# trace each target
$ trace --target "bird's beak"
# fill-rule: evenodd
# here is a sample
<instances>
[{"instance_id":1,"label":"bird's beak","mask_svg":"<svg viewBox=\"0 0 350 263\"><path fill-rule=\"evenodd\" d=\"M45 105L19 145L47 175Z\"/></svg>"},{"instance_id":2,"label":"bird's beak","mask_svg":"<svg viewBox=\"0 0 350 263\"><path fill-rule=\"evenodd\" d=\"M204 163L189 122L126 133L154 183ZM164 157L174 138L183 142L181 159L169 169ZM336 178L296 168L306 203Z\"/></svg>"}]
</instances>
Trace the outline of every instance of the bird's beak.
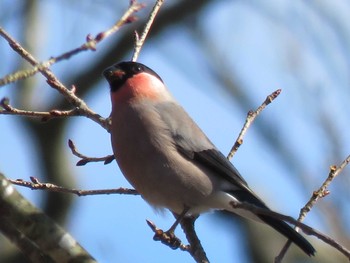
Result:
<instances>
[{"instance_id":1,"label":"bird's beak","mask_svg":"<svg viewBox=\"0 0 350 263\"><path fill-rule=\"evenodd\" d=\"M117 79L122 79L125 74L127 74L122 70L114 67L110 67L103 71L103 73L104 77L110 82Z\"/></svg>"}]
</instances>

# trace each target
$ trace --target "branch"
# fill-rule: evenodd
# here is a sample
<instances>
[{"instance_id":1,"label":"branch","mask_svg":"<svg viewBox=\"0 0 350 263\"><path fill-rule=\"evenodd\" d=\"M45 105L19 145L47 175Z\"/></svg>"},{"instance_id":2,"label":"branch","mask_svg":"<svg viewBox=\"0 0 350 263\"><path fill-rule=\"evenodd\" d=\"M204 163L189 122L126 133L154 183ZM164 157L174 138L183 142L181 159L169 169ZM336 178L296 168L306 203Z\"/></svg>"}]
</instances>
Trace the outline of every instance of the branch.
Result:
<instances>
[{"instance_id":1,"label":"branch","mask_svg":"<svg viewBox=\"0 0 350 263\"><path fill-rule=\"evenodd\" d=\"M350 162L350 154L341 164L338 168L334 165L330 167L330 171L328 176L327 178L318 190L315 191L306 205L302 208L299 216L300 220L303 220L306 216L306 215L312 208L319 199L329 194L329 192L327 189L330 184L333 180L333 179L339 175Z\"/></svg>"},{"instance_id":2,"label":"branch","mask_svg":"<svg viewBox=\"0 0 350 263\"><path fill-rule=\"evenodd\" d=\"M81 52L90 50L95 51L96 49L96 45L104 39L108 37L119 30L122 26L128 23L132 22L137 19L132 15L137 12L144 7L144 4L140 4L136 1L132 1L129 7L120 19L109 29L99 33L94 37L89 34L86 38L86 42L79 47L60 55L56 57L53 57L46 61L40 63L36 61L36 59L8 34L4 29L0 27L0 35L8 41L10 46L19 54L33 66L33 68L29 70L18 71L14 73L7 75L0 80L0 86L3 86L9 83L13 82L30 77L40 71L45 77L49 79L48 75L51 75L47 71L50 66L60 61L68 59L77 54Z\"/></svg>"},{"instance_id":3,"label":"branch","mask_svg":"<svg viewBox=\"0 0 350 263\"><path fill-rule=\"evenodd\" d=\"M77 84L82 87L79 91L79 93L82 97L91 92L92 88L98 83L99 79L95 77L96 72L100 72L104 69L120 60L125 59L125 55L133 52L134 46L134 39L130 38L130 32L126 30L118 32L118 38L113 38L113 40L106 51L98 55L94 61L94 63L86 64L83 71L79 71L73 76L69 77L69 82ZM170 2L168 1L170 5L157 14L157 22L152 24L152 28L147 37L147 42L151 39L155 40L165 32L168 32L169 28L177 24L182 25L186 24L186 18L191 17L195 14L199 13L208 5L213 2L209 0L181 0ZM145 25L147 22L148 16L147 19L141 19L135 23L132 24L133 27L141 27L138 25ZM54 105L61 106L65 105L64 101L57 97L53 103Z\"/></svg>"},{"instance_id":4,"label":"branch","mask_svg":"<svg viewBox=\"0 0 350 263\"><path fill-rule=\"evenodd\" d=\"M80 47L65 53L59 57L53 58L43 63L40 63L26 50L2 28L0 26L0 35L4 37L12 48L15 51L31 64L34 67L33 74L38 71L46 78L48 84L62 94L69 103L74 107L77 114L89 118L99 124L105 129L109 131L109 120L102 117L90 109L82 99L75 95L75 89L70 90L64 85L60 81L48 67L54 63L63 59L67 59L74 55L86 50L95 50L97 42L98 43L118 30L124 24L135 20L135 18L130 18L132 14L140 10L143 6L142 4L138 4L136 1L132 1L129 8L118 22L110 29L98 34L95 38L87 37L87 42ZM9 82L9 78L0 79L0 85L3 85ZM31 76L27 71L25 77ZM18 72L14 75L21 76ZM17 80L12 77L11 81Z\"/></svg>"},{"instance_id":5,"label":"branch","mask_svg":"<svg viewBox=\"0 0 350 263\"><path fill-rule=\"evenodd\" d=\"M84 101L75 95L75 89L69 89L62 84L50 69L46 68L39 68L39 70L47 79L47 83L53 88L60 92L67 100L72 106L74 106L79 113L79 115L87 117L99 124L105 129L109 130L109 122L98 114L97 114L88 107ZM0 27L0 34L6 36L5 38L13 49L34 66L39 64L30 53L29 53L17 42L11 37Z\"/></svg>"},{"instance_id":6,"label":"branch","mask_svg":"<svg viewBox=\"0 0 350 263\"><path fill-rule=\"evenodd\" d=\"M196 262L201 263L208 263L209 261L204 250L198 237L195 231L194 226L195 220L199 217L185 217L180 223L183 230L190 245L189 250L190 253Z\"/></svg>"},{"instance_id":7,"label":"branch","mask_svg":"<svg viewBox=\"0 0 350 263\"><path fill-rule=\"evenodd\" d=\"M179 248L183 251L189 251L189 247L188 245L184 245L172 232L172 236L167 230L166 232L156 226L152 221L148 220L146 220L146 221L148 225L155 234L153 238L156 241L160 241L165 245L169 247L174 250Z\"/></svg>"},{"instance_id":8,"label":"branch","mask_svg":"<svg viewBox=\"0 0 350 263\"><path fill-rule=\"evenodd\" d=\"M23 110L12 107L9 103L9 99L7 98L3 98L0 102L0 114L5 115L15 115L33 117L37 117L41 118L42 121L47 121L53 118L63 117L74 116L80 116L80 111L76 108L70 110L60 111L62 110L57 110L55 109L48 112L31 111Z\"/></svg>"},{"instance_id":9,"label":"branch","mask_svg":"<svg viewBox=\"0 0 350 263\"><path fill-rule=\"evenodd\" d=\"M350 251L346 248L330 237L323 234L317 230L312 228L309 226L300 222L289 216L284 215L273 211L257 207L253 205L247 203L233 202L233 201L229 204L235 209L240 208L251 212L255 214L261 214L273 217L273 218L285 221L300 228L304 233L308 235L312 235L320 239L326 243L333 247L342 253L350 260Z\"/></svg>"},{"instance_id":10,"label":"branch","mask_svg":"<svg viewBox=\"0 0 350 263\"><path fill-rule=\"evenodd\" d=\"M42 211L35 207L19 194L7 179L0 173L0 230L10 239L16 243L18 247L32 259L44 258L51 258L51 261L44 262L60 262L64 263L73 262L78 262L91 263L96 262L88 252L84 250L72 236L59 226L50 218L43 213ZM29 247L35 248L33 254L27 254ZM35 261L39 263L44 261Z\"/></svg>"},{"instance_id":11,"label":"branch","mask_svg":"<svg viewBox=\"0 0 350 263\"><path fill-rule=\"evenodd\" d=\"M38 179L34 177L30 177L31 181L25 181L21 179L13 180L9 179L7 180L13 184L29 188L33 190L47 190L52 192L69 193L74 194L78 196L96 195L113 194L137 195L139 195L139 194L136 190L132 189L124 188L113 189L93 190L88 190L70 189L50 183L41 183Z\"/></svg>"},{"instance_id":12,"label":"branch","mask_svg":"<svg viewBox=\"0 0 350 263\"><path fill-rule=\"evenodd\" d=\"M134 52L132 57L132 61L134 62L138 60L137 59L141 50L142 47L150 30L154 20L158 12L164 1L165 0L157 0L151 12L143 31L141 36L140 38L136 30L135 33L135 41Z\"/></svg>"},{"instance_id":13,"label":"branch","mask_svg":"<svg viewBox=\"0 0 350 263\"><path fill-rule=\"evenodd\" d=\"M237 151L239 147L243 144L243 138L251 125L254 121L255 119L265 108L268 105L281 94L281 89L278 89L268 96L266 98L264 102L254 111L249 111L247 115L246 121L243 127L242 128L240 133L229 153L227 157L230 160L234 155Z\"/></svg>"},{"instance_id":14,"label":"branch","mask_svg":"<svg viewBox=\"0 0 350 263\"><path fill-rule=\"evenodd\" d=\"M330 167L330 171L327 178L318 190L314 191L308 202L306 204L300 211L299 217L298 217L297 221L302 222L306 216L308 212L312 211L311 210L318 200L326 196L330 193L327 189L328 187L335 177L339 175L350 162L350 154L341 164L338 168L334 165ZM277 263L281 262L285 255L291 244L291 240L288 240L281 250L279 254L275 259L275 263ZM298 231L298 228L296 228L296 231Z\"/></svg>"},{"instance_id":15,"label":"branch","mask_svg":"<svg viewBox=\"0 0 350 263\"><path fill-rule=\"evenodd\" d=\"M105 165L110 163L115 159L114 155L110 155L103 157L89 157L78 152L75 145L72 140L69 139L68 141L68 145L74 155L82 159L78 161L76 165L78 166L82 166L90 162L99 162L103 161Z\"/></svg>"},{"instance_id":16,"label":"branch","mask_svg":"<svg viewBox=\"0 0 350 263\"><path fill-rule=\"evenodd\" d=\"M173 233L169 235L168 231L165 232L161 229L157 227L154 223L149 220L146 220L148 225L155 234L153 239L157 241L161 241L165 245L172 249L176 249L180 248L183 251L189 252L196 262L201 263L208 263L209 261L206 256L206 254L197 235L195 231L194 226L195 221L198 217L194 217L186 217L181 220L180 223L188 241L191 245L184 245ZM176 217L174 213L175 219Z\"/></svg>"},{"instance_id":17,"label":"branch","mask_svg":"<svg viewBox=\"0 0 350 263\"><path fill-rule=\"evenodd\" d=\"M16 246L30 261L31 262L35 262L56 263L48 255L44 254L42 250L33 242L28 238L23 235L18 229L17 226L15 226L9 222L8 222L4 220L0 220L0 230L3 235L9 239L12 243L16 245Z\"/></svg>"}]
</instances>

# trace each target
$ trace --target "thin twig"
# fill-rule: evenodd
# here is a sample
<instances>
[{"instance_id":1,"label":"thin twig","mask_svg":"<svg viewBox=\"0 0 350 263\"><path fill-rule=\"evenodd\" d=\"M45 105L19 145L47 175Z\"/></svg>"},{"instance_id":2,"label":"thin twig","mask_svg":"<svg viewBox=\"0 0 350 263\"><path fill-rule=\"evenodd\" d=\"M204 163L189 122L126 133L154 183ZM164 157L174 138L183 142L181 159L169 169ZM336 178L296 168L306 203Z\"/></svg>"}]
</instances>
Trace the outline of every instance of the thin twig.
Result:
<instances>
[{"instance_id":1,"label":"thin twig","mask_svg":"<svg viewBox=\"0 0 350 263\"><path fill-rule=\"evenodd\" d=\"M71 105L78 111L80 116L84 116L94 121L100 125L109 132L110 123L109 120L102 117L90 109L87 105L84 100L75 95L75 89L70 90L64 85L60 81L48 67L51 62L46 62L41 64L25 49L0 26L0 35L4 37L15 52L16 52L20 55L39 71L47 80L48 84L62 94ZM73 55L85 50L94 50L98 42L115 32L123 25L126 23L134 20L134 18L130 19L131 15L141 9L144 5L139 4L135 1L132 1L130 6L119 21L114 26L108 30L99 34L94 38L88 37L88 41L79 48L73 50L53 59L52 61L57 62L58 60L67 59ZM7 83L6 80L3 81Z\"/></svg>"},{"instance_id":2,"label":"thin twig","mask_svg":"<svg viewBox=\"0 0 350 263\"><path fill-rule=\"evenodd\" d=\"M308 202L301 210L299 218L302 220L304 219L306 215L312 208L319 199L327 195L328 194L327 189L330 184L333 180L333 179L339 175L350 162L350 155L346 157L346 159L339 165L341 166L337 167L335 165L330 167L330 171L328 176L324 183L322 185L318 190L314 192L312 196Z\"/></svg>"},{"instance_id":3,"label":"thin twig","mask_svg":"<svg viewBox=\"0 0 350 263\"><path fill-rule=\"evenodd\" d=\"M109 130L109 124L108 120L102 117L98 114L93 111L86 105L85 101L81 99L75 95L75 88L70 90L64 85L63 85L49 68L43 68L39 70L47 79L47 83L53 88L60 92L67 100L70 104L76 108L80 115L89 118L99 124L105 129ZM25 50L20 44L5 32L2 29L2 33L6 35L6 39L9 43L12 48L24 58L33 65L39 64L32 55Z\"/></svg>"},{"instance_id":4,"label":"thin twig","mask_svg":"<svg viewBox=\"0 0 350 263\"><path fill-rule=\"evenodd\" d=\"M62 111L60 110L52 110L48 112L32 111L23 110L12 107L9 103L9 99L8 98L4 98L0 100L0 114L7 115L16 115L32 117L41 118L42 121L47 121L53 118L63 117L74 116L80 116L80 111L76 108L69 110Z\"/></svg>"},{"instance_id":5,"label":"thin twig","mask_svg":"<svg viewBox=\"0 0 350 263\"><path fill-rule=\"evenodd\" d=\"M135 30L135 41L134 52L132 58L132 59L133 62L137 61L139 54L144 43L152 25L155 18L158 12L164 1L165 0L157 0L152 10L145 26L141 35L141 38Z\"/></svg>"},{"instance_id":6,"label":"thin twig","mask_svg":"<svg viewBox=\"0 0 350 263\"><path fill-rule=\"evenodd\" d=\"M350 155L340 164L339 168L334 165L330 167L330 170L328 176L321 186L318 190L314 191L308 202L306 204L300 211L300 212L299 216L297 220L300 222L302 222L306 216L308 212L312 211L311 210L318 200L326 196L330 193L327 189L328 187L335 177L339 175L350 162ZM275 259L275 263L277 263L281 262L285 255L291 244L292 243L289 239L285 244L281 250L279 254ZM296 231L298 231L298 229L296 226Z\"/></svg>"},{"instance_id":7,"label":"thin twig","mask_svg":"<svg viewBox=\"0 0 350 263\"><path fill-rule=\"evenodd\" d=\"M312 235L320 239L326 243L333 247L342 253L350 260L350 251L345 247L341 245L336 241L330 237L307 225L298 221L292 217L281 214L267 209L260 208L258 207L245 202L244 203L236 202L232 202L234 201L230 202L231 206L235 209L239 208L244 209L251 212L255 214L261 214L273 217L274 218L285 221L300 228L304 233L308 235Z\"/></svg>"},{"instance_id":8,"label":"thin twig","mask_svg":"<svg viewBox=\"0 0 350 263\"><path fill-rule=\"evenodd\" d=\"M82 159L78 161L76 165L78 166L82 166L90 162L104 162L105 165L110 163L115 159L114 155L110 155L103 157L89 157L80 153L77 149L75 145L72 140L69 139L68 141L68 145L74 155Z\"/></svg>"},{"instance_id":9,"label":"thin twig","mask_svg":"<svg viewBox=\"0 0 350 263\"><path fill-rule=\"evenodd\" d=\"M74 194L79 196L96 195L116 194L135 195L139 195L137 191L133 189L124 188L112 189L92 190L88 190L70 189L63 187L50 183L41 183L38 179L34 177L30 177L31 181L25 181L21 179L13 180L9 179L9 181L13 184L29 188L33 190L46 190L54 192L67 193L69 193Z\"/></svg>"},{"instance_id":10,"label":"thin twig","mask_svg":"<svg viewBox=\"0 0 350 263\"><path fill-rule=\"evenodd\" d=\"M99 33L93 38L90 34L86 38L86 42L79 47L60 55L56 57L53 57L46 61L40 63L28 52L15 41L4 29L0 27L0 35L7 40L12 48L31 64L34 68L27 70L23 70L7 75L0 80L0 86L3 86L9 83L13 82L30 77L40 71L45 75L43 71L59 61L66 60L73 56L81 52L90 50L95 51L96 49L96 45L104 39L108 37L119 30L122 26L128 23L132 22L137 19L132 15L137 12L144 7L144 4L140 4L136 1L132 1L129 7L120 19L109 29L105 31Z\"/></svg>"},{"instance_id":11,"label":"thin twig","mask_svg":"<svg viewBox=\"0 0 350 263\"><path fill-rule=\"evenodd\" d=\"M243 127L242 128L240 133L229 153L227 157L230 160L234 155L242 144L243 142L243 138L251 125L255 119L262 111L268 105L281 94L281 89L278 89L268 96L266 98L264 102L254 111L249 111L247 115L246 121Z\"/></svg>"}]
</instances>

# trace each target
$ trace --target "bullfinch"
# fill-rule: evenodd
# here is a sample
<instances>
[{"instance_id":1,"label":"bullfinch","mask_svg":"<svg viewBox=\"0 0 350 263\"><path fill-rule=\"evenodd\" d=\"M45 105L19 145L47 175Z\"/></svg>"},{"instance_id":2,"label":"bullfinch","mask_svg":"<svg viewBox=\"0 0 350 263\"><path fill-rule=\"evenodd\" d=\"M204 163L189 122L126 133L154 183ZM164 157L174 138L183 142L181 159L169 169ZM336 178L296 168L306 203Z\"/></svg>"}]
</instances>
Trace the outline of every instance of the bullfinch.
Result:
<instances>
[{"instance_id":1,"label":"bullfinch","mask_svg":"<svg viewBox=\"0 0 350 263\"><path fill-rule=\"evenodd\" d=\"M250 189L247 183L233 165L214 145L170 93L159 75L147 66L136 62L121 62L106 69L103 73L109 84L112 105L111 120L111 141L116 160L124 176L149 204L156 208L166 208L178 215L185 216L196 215L211 210L226 210L244 217L256 220L267 224L288 238L298 246L308 255L314 255L315 250L309 242L285 222L265 214L258 214L242 208L233 208L231 202L248 203L262 209L269 209L267 205Z\"/></svg>"}]
</instances>

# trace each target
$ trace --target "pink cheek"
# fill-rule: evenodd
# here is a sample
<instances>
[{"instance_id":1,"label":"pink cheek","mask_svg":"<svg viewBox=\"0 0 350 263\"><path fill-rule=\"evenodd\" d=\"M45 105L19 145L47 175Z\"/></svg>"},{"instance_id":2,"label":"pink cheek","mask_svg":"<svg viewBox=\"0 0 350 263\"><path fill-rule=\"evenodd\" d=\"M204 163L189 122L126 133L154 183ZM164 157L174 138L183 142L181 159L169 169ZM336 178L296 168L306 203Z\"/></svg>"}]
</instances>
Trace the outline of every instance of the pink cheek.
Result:
<instances>
[{"instance_id":1,"label":"pink cheek","mask_svg":"<svg viewBox=\"0 0 350 263\"><path fill-rule=\"evenodd\" d=\"M123 88L115 92L112 92L111 95L111 100L113 105L125 103L127 102L134 97L133 91L125 87L123 87Z\"/></svg>"},{"instance_id":2,"label":"pink cheek","mask_svg":"<svg viewBox=\"0 0 350 263\"><path fill-rule=\"evenodd\" d=\"M147 98L153 100L157 100L159 97L159 91L155 88L155 84L148 76L143 74L139 74L127 80L123 87L122 87L117 91L111 93L111 99L113 104L121 104L129 102L135 99Z\"/></svg>"}]
</instances>

